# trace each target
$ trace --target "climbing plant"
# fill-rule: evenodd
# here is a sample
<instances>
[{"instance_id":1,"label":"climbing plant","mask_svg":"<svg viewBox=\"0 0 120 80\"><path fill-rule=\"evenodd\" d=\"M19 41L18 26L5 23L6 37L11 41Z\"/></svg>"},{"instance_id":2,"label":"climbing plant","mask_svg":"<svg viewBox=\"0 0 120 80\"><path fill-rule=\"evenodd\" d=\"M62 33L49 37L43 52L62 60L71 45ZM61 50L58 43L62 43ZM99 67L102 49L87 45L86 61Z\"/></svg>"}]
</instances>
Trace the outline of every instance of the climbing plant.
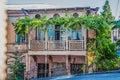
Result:
<instances>
[{"instance_id":1,"label":"climbing plant","mask_svg":"<svg viewBox=\"0 0 120 80\"><path fill-rule=\"evenodd\" d=\"M28 27L32 29L35 29L37 26L41 31L42 29L46 30L48 29L48 25L50 24L54 25L59 24L62 28L63 26L66 27L68 29L70 28L76 30L77 30L77 29L80 25L84 25L84 28L88 29L86 30L92 29L94 30L96 34L95 38L89 40L88 45L87 43L88 47L88 51L92 51L90 52L95 56L93 60L94 64L95 63L98 70L107 70L116 69L117 67L117 59L116 46L115 44L111 42L111 38L110 35L111 31L110 26L106 20L106 18L104 16L100 15L90 15L86 16L83 16L76 18L70 16L68 17L60 17L49 19L48 20L44 17L40 19L38 19L30 18L26 17L22 19L20 19L16 22L14 24L16 33L20 33L22 35L23 33L27 33L29 31L28 28Z\"/></svg>"},{"instance_id":2,"label":"climbing plant","mask_svg":"<svg viewBox=\"0 0 120 80\"><path fill-rule=\"evenodd\" d=\"M8 78L11 80L24 80L24 73L25 67L25 63L22 62L22 61L24 57L25 56L20 55L22 54L15 53L12 55L7 56L9 57L8 60L8 68L10 71L8 74ZM13 61L10 61L11 60Z\"/></svg>"}]
</instances>

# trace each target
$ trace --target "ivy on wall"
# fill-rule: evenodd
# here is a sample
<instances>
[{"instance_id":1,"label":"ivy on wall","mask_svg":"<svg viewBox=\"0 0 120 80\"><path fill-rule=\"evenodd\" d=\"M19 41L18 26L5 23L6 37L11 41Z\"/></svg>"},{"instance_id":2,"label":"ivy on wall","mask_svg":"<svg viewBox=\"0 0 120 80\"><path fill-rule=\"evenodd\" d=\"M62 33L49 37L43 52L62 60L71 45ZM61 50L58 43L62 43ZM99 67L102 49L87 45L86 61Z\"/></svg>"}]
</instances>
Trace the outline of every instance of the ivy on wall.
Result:
<instances>
[{"instance_id":1,"label":"ivy on wall","mask_svg":"<svg viewBox=\"0 0 120 80\"><path fill-rule=\"evenodd\" d=\"M43 17L39 19L31 18L26 17L18 20L17 22L13 23L13 24L15 27L15 31L16 33L20 33L21 35L21 37L24 33L28 33L31 30L36 28L36 27L40 29L40 30L44 30L43 29L47 31L48 29L48 25L50 24L54 25L58 24L62 27L63 26L67 28L67 29L71 29L70 28L75 30L79 28L80 25L84 25L84 28L88 29L86 30L92 29L94 30L96 34L95 38L91 39L89 39L89 42L87 44L87 48L88 52L90 52L95 56L93 60L93 61L96 65L96 69L101 70L107 70L116 69L118 67L117 63L118 65L117 59L118 59L116 51L116 46L113 42L112 44L111 37L111 29L109 24L107 23L106 18L105 18L101 15L87 15L89 16L84 16L76 18L72 17L68 16L70 17L58 17L54 19L48 19L47 21L46 17Z\"/></svg>"}]
</instances>

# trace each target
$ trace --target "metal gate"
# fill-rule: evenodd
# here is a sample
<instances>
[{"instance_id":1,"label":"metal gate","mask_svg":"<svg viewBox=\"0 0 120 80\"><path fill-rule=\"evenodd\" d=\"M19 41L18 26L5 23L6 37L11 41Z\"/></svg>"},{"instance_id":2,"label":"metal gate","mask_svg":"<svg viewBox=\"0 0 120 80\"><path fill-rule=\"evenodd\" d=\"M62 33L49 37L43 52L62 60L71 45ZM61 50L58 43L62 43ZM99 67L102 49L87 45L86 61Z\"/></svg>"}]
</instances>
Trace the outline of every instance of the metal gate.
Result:
<instances>
[{"instance_id":1,"label":"metal gate","mask_svg":"<svg viewBox=\"0 0 120 80\"><path fill-rule=\"evenodd\" d=\"M83 73L83 70L81 70L82 64L71 64L70 67L71 74L76 74Z\"/></svg>"},{"instance_id":2,"label":"metal gate","mask_svg":"<svg viewBox=\"0 0 120 80\"><path fill-rule=\"evenodd\" d=\"M49 75L49 65L48 64L40 63L42 64L38 64L38 73L37 74L38 78L42 78L50 76Z\"/></svg>"},{"instance_id":3,"label":"metal gate","mask_svg":"<svg viewBox=\"0 0 120 80\"><path fill-rule=\"evenodd\" d=\"M51 71L53 77L54 76L58 76L67 75L67 71L66 67L64 63L54 63L54 65Z\"/></svg>"}]
</instances>

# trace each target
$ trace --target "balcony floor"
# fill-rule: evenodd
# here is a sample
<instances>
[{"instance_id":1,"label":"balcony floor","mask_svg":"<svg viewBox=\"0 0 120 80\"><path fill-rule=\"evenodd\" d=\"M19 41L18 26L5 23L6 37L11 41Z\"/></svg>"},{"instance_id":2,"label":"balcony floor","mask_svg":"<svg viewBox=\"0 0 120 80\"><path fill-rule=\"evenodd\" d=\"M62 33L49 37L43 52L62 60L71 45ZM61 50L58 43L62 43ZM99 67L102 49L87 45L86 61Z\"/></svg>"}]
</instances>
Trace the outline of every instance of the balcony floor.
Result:
<instances>
[{"instance_id":1,"label":"balcony floor","mask_svg":"<svg viewBox=\"0 0 120 80\"><path fill-rule=\"evenodd\" d=\"M28 51L28 54L31 55L77 55L86 56L86 51Z\"/></svg>"}]
</instances>

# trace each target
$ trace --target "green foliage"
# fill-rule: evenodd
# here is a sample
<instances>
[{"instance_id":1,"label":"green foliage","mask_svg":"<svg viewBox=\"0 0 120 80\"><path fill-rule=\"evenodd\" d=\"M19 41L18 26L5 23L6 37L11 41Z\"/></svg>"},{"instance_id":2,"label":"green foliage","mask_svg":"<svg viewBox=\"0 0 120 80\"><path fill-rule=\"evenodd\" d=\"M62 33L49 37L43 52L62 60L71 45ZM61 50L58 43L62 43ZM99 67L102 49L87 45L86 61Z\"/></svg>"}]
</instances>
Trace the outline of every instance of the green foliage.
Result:
<instances>
[{"instance_id":1,"label":"green foliage","mask_svg":"<svg viewBox=\"0 0 120 80\"><path fill-rule=\"evenodd\" d=\"M7 75L11 78L9 79L16 80L23 80L24 78L24 72L25 64L22 62L21 61L23 57L24 56L21 56L17 53L11 56L9 56L10 58L8 59L13 59L14 61L12 63L8 62L9 63L8 66L9 70L10 68L10 73Z\"/></svg>"},{"instance_id":2,"label":"green foliage","mask_svg":"<svg viewBox=\"0 0 120 80\"><path fill-rule=\"evenodd\" d=\"M110 7L109 2L110 1L106 0L105 5L103 7L103 12L101 13L104 17L106 20L106 22L110 24L110 23L114 21L114 16L113 18L112 13Z\"/></svg>"},{"instance_id":3,"label":"green foliage","mask_svg":"<svg viewBox=\"0 0 120 80\"><path fill-rule=\"evenodd\" d=\"M99 69L97 70L110 70L115 69L119 66L117 65L118 63L118 58L116 50L116 44L112 43L110 35L111 31L111 28L108 26L110 26L106 21L104 17L100 15L92 16L91 15L85 18L84 19L84 23L83 23L89 30L89 28L95 30L96 34L96 37L94 39L90 39L88 45L88 50L94 54L95 56L94 60L93 62L97 65L95 66Z\"/></svg>"},{"instance_id":4,"label":"green foliage","mask_svg":"<svg viewBox=\"0 0 120 80\"><path fill-rule=\"evenodd\" d=\"M95 55L94 62L96 64L97 68L99 68L103 70L107 70L114 69L118 66L116 66L117 64L117 59L118 59L116 51L116 46L115 44L111 42L111 35L110 37L111 30L110 26L111 26L109 23L114 20L113 19L112 17L106 17L108 16L107 12L108 12L110 16L111 15L109 6L108 7L108 2L106 2L105 9L105 11L101 14L103 15L92 15L84 16L76 18L70 16L64 17L55 17L57 18L47 20L46 17L44 17L40 19L33 19L27 18L21 19L17 22L15 24L16 27L15 28L16 33L27 33L29 29L27 28L35 29L37 27L41 30L47 30L49 24L54 25L60 25L62 27L67 27L67 29L71 29L69 28L76 30L78 29L80 25L84 25L84 26L87 30L92 29L96 32L96 37L94 39L90 39L88 43L88 50L92 52Z\"/></svg>"},{"instance_id":5,"label":"green foliage","mask_svg":"<svg viewBox=\"0 0 120 80\"><path fill-rule=\"evenodd\" d=\"M13 24L15 28L15 32L18 34L20 34L20 38L21 38L26 34L24 33L28 33L29 29L30 27L31 29L31 27L30 23L33 19L26 17L24 18L22 18L18 19L18 21L14 23Z\"/></svg>"}]
</instances>

